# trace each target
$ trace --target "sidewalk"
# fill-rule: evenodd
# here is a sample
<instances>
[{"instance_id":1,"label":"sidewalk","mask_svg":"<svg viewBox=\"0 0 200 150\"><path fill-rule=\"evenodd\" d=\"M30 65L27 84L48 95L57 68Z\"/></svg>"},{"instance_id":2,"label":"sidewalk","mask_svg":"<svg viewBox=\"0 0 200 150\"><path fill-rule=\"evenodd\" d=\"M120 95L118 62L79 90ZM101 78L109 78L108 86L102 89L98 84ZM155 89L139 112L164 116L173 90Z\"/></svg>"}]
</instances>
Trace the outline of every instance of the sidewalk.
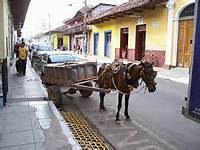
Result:
<instances>
[{"instance_id":1,"label":"sidewalk","mask_svg":"<svg viewBox=\"0 0 200 150\"><path fill-rule=\"evenodd\" d=\"M189 84L189 68L179 68L181 67L171 68L170 70L168 69L157 67L155 69L158 73L158 77L161 78L167 79L170 80L181 83L188 84Z\"/></svg>"},{"instance_id":2,"label":"sidewalk","mask_svg":"<svg viewBox=\"0 0 200 150\"><path fill-rule=\"evenodd\" d=\"M80 149L80 147L75 140L70 130L65 123L64 119L60 115L52 102L53 101L44 101L44 98L47 97L47 93L41 83L40 79L30 66L30 64L27 64L27 76L21 76L17 75L15 70L14 65L9 68L9 91L7 97L8 101L5 107L0 107L0 150L5 150L58 150L56 149L63 150L72 149L76 150Z\"/></svg>"},{"instance_id":3,"label":"sidewalk","mask_svg":"<svg viewBox=\"0 0 200 150\"><path fill-rule=\"evenodd\" d=\"M159 78L163 78L169 80L170 80L181 83L188 84L189 82L189 68L182 68L178 67L169 69L171 70L159 67L155 67L155 71L156 70L158 74L157 77ZM107 57L101 58L96 56L92 56L88 55L86 58L85 55L79 55L81 54L77 55L79 57L83 59L92 60L90 61L95 61L99 64L103 63L104 62L108 63L112 63L112 60L111 59Z\"/></svg>"}]
</instances>

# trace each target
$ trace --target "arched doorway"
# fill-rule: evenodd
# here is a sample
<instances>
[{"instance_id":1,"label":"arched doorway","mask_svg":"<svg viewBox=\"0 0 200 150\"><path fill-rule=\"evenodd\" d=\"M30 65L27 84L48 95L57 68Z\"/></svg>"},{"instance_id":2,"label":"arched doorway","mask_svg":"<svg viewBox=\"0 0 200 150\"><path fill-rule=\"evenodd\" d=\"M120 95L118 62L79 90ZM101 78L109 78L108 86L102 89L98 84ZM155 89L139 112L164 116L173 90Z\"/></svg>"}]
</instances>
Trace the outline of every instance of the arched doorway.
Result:
<instances>
[{"instance_id":1,"label":"arched doorway","mask_svg":"<svg viewBox=\"0 0 200 150\"><path fill-rule=\"evenodd\" d=\"M180 12L179 21L178 43L177 60L177 66L184 67L189 67L191 62L191 58L192 42L193 32L194 14L194 4L192 4L183 9L181 13Z\"/></svg>"}]
</instances>

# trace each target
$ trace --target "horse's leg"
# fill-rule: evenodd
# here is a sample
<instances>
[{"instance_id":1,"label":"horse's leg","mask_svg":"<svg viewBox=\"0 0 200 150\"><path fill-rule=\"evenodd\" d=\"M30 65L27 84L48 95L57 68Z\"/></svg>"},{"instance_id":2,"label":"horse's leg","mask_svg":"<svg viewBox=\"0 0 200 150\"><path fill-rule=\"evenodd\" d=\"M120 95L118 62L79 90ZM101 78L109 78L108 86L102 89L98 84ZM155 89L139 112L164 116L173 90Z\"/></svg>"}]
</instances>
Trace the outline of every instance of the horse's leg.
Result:
<instances>
[{"instance_id":1,"label":"horse's leg","mask_svg":"<svg viewBox=\"0 0 200 150\"><path fill-rule=\"evenodd\" d=\"M124 114L126 117L126 119L129 119L130 117L128 114L128 107L130 94L126 95L125 96L125 109Z\"/></svg>"},{"instance_id":2,"label":"horse's leg","mask_svg":"<svg viewBox=\"0 0 200 150\"><path fill-rule=\"evenodd\" d=\"M99 94L100 98L100 108L98 109L105 111L106 111L106 109L104 105L104 101L105 93L100 92Z\"/></svg>"},{"instance_id":3,"label":"horse's leg","mask_svg":"<svg viewBox=\"0 0 200 150\"><path fill-rule=\"evenodd\" d=\"M118 110L116 116L116 121L119 121L119 116L120 110L122 106L122 100L123 94L119 93L118 96Z\"/></svg>"}]
</instances>

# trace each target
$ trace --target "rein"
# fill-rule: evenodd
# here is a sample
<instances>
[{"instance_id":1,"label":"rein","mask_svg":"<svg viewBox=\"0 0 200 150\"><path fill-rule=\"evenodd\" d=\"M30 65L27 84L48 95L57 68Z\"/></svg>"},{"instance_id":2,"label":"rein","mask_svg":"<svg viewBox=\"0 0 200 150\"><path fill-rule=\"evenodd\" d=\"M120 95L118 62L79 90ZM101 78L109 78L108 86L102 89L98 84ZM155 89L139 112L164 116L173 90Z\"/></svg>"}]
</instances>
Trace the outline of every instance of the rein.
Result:
<instances>
[{"instance_id":1,"label":"rein","mask_svg":"<svg viewBox=\"0 0 200 150\"><path fill-rule=\"evenodd\" d=\"M128 95L129 94L125 93L118 89L112 76L112 82L116 90L120 93L124 95ZM137 93L139 93L142 89L146 87L147 86L143 86L142 88L137 91L136 91L133 93L131 93L131 90L130 93L132 94ZM144 70L143 68L140 72L140 76L142 76ZM143 80L141 78L141 82L138 84L141 85ZM128 71L129 69L129 68L133 66L134 65L132 65L128 67ZM146 90L145 89L145 91L146 91Z\"/></svg>"},{"instance_id":2,"label":"rein","mask_svg":"<svg viewBox=\"0 0 200 150\"><path fill-rule=\"evenodd\" d=\"M129 94L125 93L118 89L114 81L113 77L112 76L112 81L114 86L116 90L120 92L120 93L124 95L128 95Z\"/></svg>"},{"instance_id":3,"label":"rein","mask_svg":"<svg viewBox=\"0 0 200 150\"><path fill-rule=\"evenodd\" d=\"M118 92L124 95L128 95L129 94L125 93L118 89L114 81L114 80L112 76L112 81L115 88ZM136 91L132 92L130 92L130 95L138 93L143 89L145 88L144 94L146 92L147 86L143 86L142 88ZM141 85L143 80L142 79L139 85Z\"/></svg>"}]
</instances>

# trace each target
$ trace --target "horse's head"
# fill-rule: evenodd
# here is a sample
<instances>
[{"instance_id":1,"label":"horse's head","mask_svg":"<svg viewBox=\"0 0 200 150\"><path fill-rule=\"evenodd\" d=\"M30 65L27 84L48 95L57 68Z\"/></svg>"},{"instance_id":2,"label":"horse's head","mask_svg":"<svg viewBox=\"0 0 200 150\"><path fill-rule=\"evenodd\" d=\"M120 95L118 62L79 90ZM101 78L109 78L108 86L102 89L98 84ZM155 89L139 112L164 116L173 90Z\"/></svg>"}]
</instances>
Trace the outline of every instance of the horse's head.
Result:
<instances>
[{"instance_id":1,"label":"horse's head","mask_svg":"<svg viewBox=\"0 0 200 150\"><path fill-rule=\"evenodd\" d=\"M154 92L156 89L156 85L155 78L157 74L157 72L153 70L153 64L148 62L143 62L140 64L143 68L143 72L142 79L145 83L147 87L149 92Z\"/></svg>"}]
</instances>

